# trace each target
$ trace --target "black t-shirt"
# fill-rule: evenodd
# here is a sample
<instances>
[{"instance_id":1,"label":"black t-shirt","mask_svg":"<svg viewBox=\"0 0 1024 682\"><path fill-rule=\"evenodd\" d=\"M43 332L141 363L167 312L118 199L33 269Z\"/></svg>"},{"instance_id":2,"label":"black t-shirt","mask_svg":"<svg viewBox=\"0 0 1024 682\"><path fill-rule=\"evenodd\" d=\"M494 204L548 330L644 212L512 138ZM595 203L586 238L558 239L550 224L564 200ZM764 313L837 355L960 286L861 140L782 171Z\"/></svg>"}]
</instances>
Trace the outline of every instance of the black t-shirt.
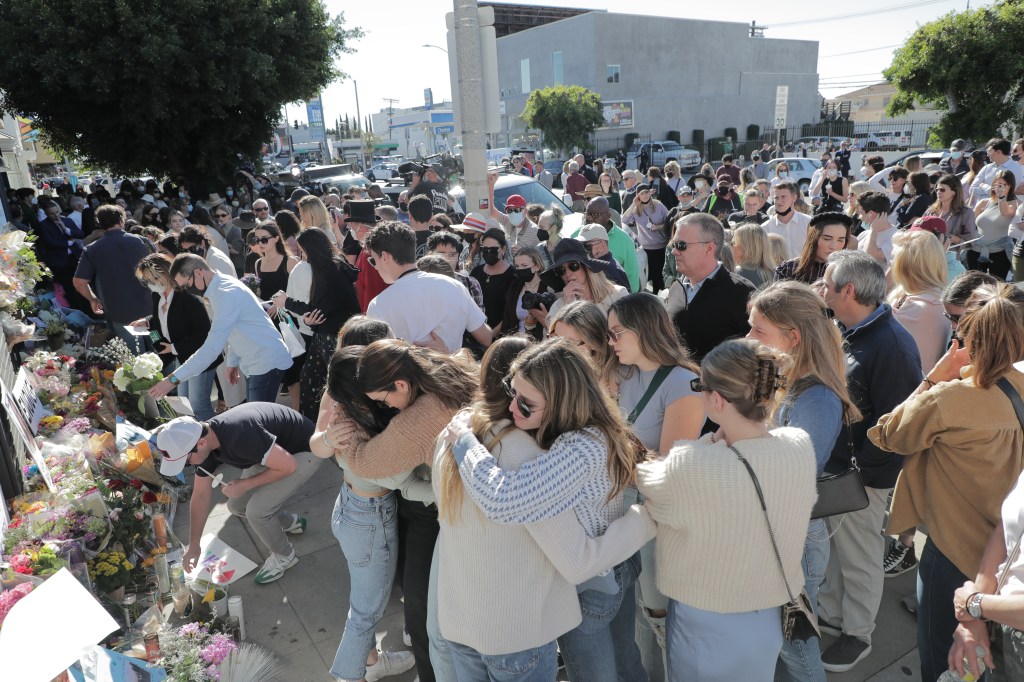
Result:
<instances>
[{"instance_id":1,"label":"black t-shirt","mask_svg":"<svg viewBox=\"0 0 1024 682\"><path fill-rule=\"evenodd\" d=\"M480 265L473 269L470 274L480 283L483 295L484 307L488 325L493 327L502 322L504 316L506 301L506 294L515 279L515 269L510 267L503 273L496 275L489 275L484 272L484 266Z\"/></svg>"},{"instance_id":2,"label":"black t-shirt","mask_svg":"<svg viewBox=\"0 0 1024 682\"><path fill-rule=\"evenodd\" d=\"M418 259L427 254L427 242L431 234L430 230L413 230L416 237L416 258Z\"/></svg>"},{"instance_id":3,"label":"black t-shirt","mask_svg":"<svg viewBox=\"0 0 1024 682\"><path fill-rule=\"evenodd\" d=\"M315 423L296 411L277 403L257 402L242 404L211 419L208 424L220 443L219 449L212 452L201 465L203 469L212 473L223 463L242 469L264 464L271 449L275 443L290 453L308 452L310 448L309 442L315 430ZM197 468L196 476L207 476Z\"/></svg>"},{"instance_id":4,"label":"black t-shirt","mask_svg":"<svg viewBox=\"0 0 1024 682\"><path fill-rule=\"evenodd\" d=\"M428 197L431 201L434 214L448 212L448 196L447 192L442 184L421 180L409 193L409 200L416 196L423 195Z\"/></svg>"}]
</instances>

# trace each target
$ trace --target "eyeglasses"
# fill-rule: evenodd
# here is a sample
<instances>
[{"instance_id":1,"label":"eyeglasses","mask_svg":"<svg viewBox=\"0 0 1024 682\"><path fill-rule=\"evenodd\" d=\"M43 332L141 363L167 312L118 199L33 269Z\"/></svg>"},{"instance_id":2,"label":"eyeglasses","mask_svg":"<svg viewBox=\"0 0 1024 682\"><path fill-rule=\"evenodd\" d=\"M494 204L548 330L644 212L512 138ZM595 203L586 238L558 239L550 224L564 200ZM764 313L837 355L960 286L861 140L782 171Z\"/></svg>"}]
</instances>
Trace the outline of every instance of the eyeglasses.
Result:
<instances>
[{"instance_id":1,"label":"eyeglasses","mask_svg":"<svg viewBox=\"0 0 1024 682\"><path fill-rule=\"evenodd\" d=\"M951 323L955 324L959 324L962 315L958 314L953 314L944 311L943 314Z\"/></svg>"},{"instance_id":2,"label":"eyeglasses","mask_svg":"<svg viewBox=\"0 0 1024 682\"><path fill-rule=\"evenodd\" d=\"M702 393L710 390L706 385L702 384L699 378L691 379L690 386L692 392L698 393Z\"/></svg>"},{"instance_id":3,"label":"eyeglasses","mask_svg":"<svg viewBox=\"0 0 1024 682\"><path fill-rule=\"evenodd\" d=\"M221 218L226 218L230 216L230 214L226 213L218 213L217 212L216 217Z\"/></svg>"},{"instance_id":4,"label":"eyeglasses","mask_svg":"<svg viewBox=\"0 0 1024 682\"><path fill-rule=\"evenodd\" d=\"M387 397L390 392L390 390L385 391L385 397L382 399L373 401L380 407L386 409L391 407L386 401Z\"/></svg>"},{"instance_id":5,"label":"eyeglasses","mask_svg":"<svg viewBox=\"0 0 1024 682\"><path fill-rule=\"evenodd\" d=\"M498 255L501 247L481 247L480 250L481 254L486 255Z\"/></svg>"},{"instance_id":6,"label":"eyeglasses","mask_svg":"<svg viewBox=\"0 0 1024 682\"><path fill-rule=\"evenodd\" d=\"M697 244L709 244L714 242L708 241L687 242L683 241L674 241L670 243L671 249L677 250L681 252L685 252L689 246Z\"/></svg>"},{"instance_id":7,"label":"eyeglasses","mask_svg":"<svg viewBox=\"0 0 1024 682\"><path fill-rule=\"evenodd\" d=\"M253 211L256 212L269 212L270 208L267 206L262 206L260 207L253 207Z\"/></svg>"},{"instance_id":8,"label":"eyeglasses","mask_svg":"<svg viewBox=\"0 0 1024 682\"><path fill-rule=\"evenodd\" d=\"M522 212L526 209L522 208L518 208L513 207L509 208L506 208L506 214L517 214Z\"/></svg>"},{"instance_id":9,"label":"eyeglasses","mask_svg":"<svg viewBox=\"0 0 1024 682\"><path fill-rule=\"evenodd\" d=\"M377 265L376 258L372 256L368 256L367 260L370 265L376 269Z\"/></svg>"},{"instance_id":10,"label":"eyeglasses","mask_svg":"<svg viewBox=\"0 0 1024 682\"><path fill-rule=\"evenodd\" d=\"M616 343L621 335L631 330L623 329L619 331L607 330L607 338L610 343Z\"/></svg>"},{"instance_id":11,"label":"eyeglasses","mask_svg":"<svg viewBox=\"0 0 1024 682\"><path fill-rule=\"evenodd\" d=\"M253 237L249 239L251 245L257 244L265 245L274 238L272 237L263 237L259 238Z\"/></svg>"},{"instance_id":12,"label":"eyeglasses","mask_svg":"<svg viewBox=\"0 0 1024 682\"><path fill-rule=\"evenodd\" d=\"M520 413L525 419L529 419L537 408L532 407L523 397L518 395L516 391L509 383L505 383L505 390L507 394L516 404Z\"/></svg>"},{"instance_id":13,"label":"eyeglasses","mask_svg":"<svg viewBox=\"0 0 1024 682\"><path fill-rule=\"evenodd\" d=\"M554 270L555 275L559 277L563 277L567 267L570 272L579 272L583 266L579 261L573 261L563 265L557 266Z\"/></svg>"},{"instance_id":14,"label":"eyeglasses","mask_svg":"<svg viewBox=\"0 0 1024 682\"><path fill-rule=\"evenodd\" d=\"M431 231L435 231L445 229L444 225L433 223L429 223L428 227Z\"/></svg>"}]
</instances>

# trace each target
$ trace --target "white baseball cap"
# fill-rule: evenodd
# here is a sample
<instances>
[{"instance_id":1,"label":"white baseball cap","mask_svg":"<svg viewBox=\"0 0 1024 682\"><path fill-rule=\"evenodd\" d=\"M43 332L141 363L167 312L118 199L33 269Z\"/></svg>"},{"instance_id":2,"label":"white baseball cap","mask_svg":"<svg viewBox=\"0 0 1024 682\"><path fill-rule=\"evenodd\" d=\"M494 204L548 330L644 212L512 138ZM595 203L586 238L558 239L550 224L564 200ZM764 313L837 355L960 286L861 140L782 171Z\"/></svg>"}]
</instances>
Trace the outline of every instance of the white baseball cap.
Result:
<instances>
[{"instance_id":1,"label":"white baseball cap","mask_svg":"<svg viewBox=\"0 0 1024 682\"><path fill-rule=\"evenodd\" d=\"M173 477L181 473L187 461L188 455L193 452L202 434L203 426L192 417L182 416L169 421L157 434L157 446L164 454L160 467L160 473L165 476Z\"/></svg>"},{"instance_id":2,"label":"white baseball cap","mask_svg":"<svg viewBox=\"0 0 1024 682\"><path fill-rule=\"evenodd\" d=\"M582 227L577 237L579 241L585 242L597 239L605 241L609 241L609 236L605 227L599 224L591 223L592 224L587 224Z\"/></svg>"}]
</instances>

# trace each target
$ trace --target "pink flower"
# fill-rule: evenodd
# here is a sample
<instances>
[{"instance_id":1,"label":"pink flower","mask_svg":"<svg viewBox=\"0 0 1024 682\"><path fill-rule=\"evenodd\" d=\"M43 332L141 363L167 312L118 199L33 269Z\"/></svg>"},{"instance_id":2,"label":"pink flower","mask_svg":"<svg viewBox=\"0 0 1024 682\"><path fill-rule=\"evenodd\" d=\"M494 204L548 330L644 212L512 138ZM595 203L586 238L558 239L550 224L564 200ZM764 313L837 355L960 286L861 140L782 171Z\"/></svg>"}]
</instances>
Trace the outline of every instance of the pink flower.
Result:
<instances>
[{"instance_id":1,"label":"pink flower","mask_svg":"<svg viewBox=\"0 0 1024 682\"><path fill-rule=\"evenodd\" d=\"M21 583L10 590L0 594L0 625L1 625L14 605L32 591L33 587L32 583Z\"/></svg>"}]
</instances>

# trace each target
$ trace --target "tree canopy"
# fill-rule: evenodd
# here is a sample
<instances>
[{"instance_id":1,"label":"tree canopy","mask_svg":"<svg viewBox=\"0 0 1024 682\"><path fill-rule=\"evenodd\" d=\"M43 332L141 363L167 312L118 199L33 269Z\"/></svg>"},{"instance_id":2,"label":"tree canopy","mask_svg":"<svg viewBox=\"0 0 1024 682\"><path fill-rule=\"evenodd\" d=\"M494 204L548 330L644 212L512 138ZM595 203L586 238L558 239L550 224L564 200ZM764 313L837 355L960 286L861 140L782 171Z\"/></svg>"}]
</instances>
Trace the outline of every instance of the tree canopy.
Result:
<instances>
[{"instance_id":1,"label":"tree canopy","mask_svg":"<svg viewBox=\"0 0 1024 682\"><path fill-rule=\"evenodd\" d=\"M254 159L279 120L282 104L312 97L336 78L345 76L334 67L334 59L350 50L349 43L363 34L359 29L345 29L341 15L331 20L321 0L250 0L242 3L217 0L140 0L97 3L93 0L0 0L0 109L33 117L45 144L56 151L119 174L185 175L191 179L230 178L239 164L239 155Z\"/></svg>"},{"instance_id":2,"label":"tree canopy","mask_svg":"<svg viewBox=\"0 0 1024 682\"><path fill-rule=\"evenodd\" d=\"M897 116L913 109L915 102L937 104L944 112L932 135L945 146L955 138L982 140L992 137L1004 124L1022 130L1021 100L1024 95L1024 51L1015 48L1024 32L1024 0L1004 0L994 5L964 12L953 12L919 27L895 54L892 64L883 73L896 87L896 93L886 109L889 116Z\"/></svg>"},{"instance_id":3,"label":"tree canopy","mask_svg":"<svg viewBox=\"0 0 1024 682\"><path fill-rule=\"evenodd\" d=\"M549 87L531 92L522 113L522 117L530 127L540 129L544 134L546 144L552 148L568 151L576 147L588 147L590 135L604 122L600 95L581 86L574 85Z\"/></svg>"}]
</instances>

